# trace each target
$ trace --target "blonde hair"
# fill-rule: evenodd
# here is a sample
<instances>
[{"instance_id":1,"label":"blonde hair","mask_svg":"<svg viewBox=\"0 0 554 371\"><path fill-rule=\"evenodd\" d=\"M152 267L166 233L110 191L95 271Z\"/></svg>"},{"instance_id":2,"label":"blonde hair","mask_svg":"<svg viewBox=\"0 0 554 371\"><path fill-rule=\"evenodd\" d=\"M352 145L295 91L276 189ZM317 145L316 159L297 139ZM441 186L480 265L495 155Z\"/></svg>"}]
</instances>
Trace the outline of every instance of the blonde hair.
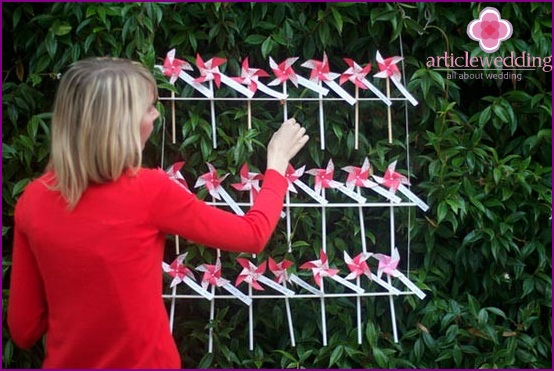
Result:
<instances>
[{"instance_id":1,"label":"blonde hair","mask_svg":"<svg viewBox=\"0 0 554 371\"><path fill-rule=\"evenodd\" d=\"M116 180L127 170L136 171L141 166L142 156L142 145L140 135L140 126L143 116L157 97L156 83L151 73L139 63L124 59L112 58L91 58L74 63L67 72L63 74L56 96L52 120L51 151L48 169L54 172L55 181L52 188L60 192L67 202L70 208L74 208L90 183L104 183Z\"/></svg>"}]
</instances>

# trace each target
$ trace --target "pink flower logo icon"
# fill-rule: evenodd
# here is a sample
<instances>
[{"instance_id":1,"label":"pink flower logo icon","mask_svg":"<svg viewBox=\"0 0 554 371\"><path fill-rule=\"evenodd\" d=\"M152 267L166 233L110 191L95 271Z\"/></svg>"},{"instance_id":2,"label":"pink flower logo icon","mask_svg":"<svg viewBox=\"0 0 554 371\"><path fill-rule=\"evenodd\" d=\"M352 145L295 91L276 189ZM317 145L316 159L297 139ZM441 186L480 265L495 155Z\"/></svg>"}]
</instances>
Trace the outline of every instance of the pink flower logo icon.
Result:
<instances>
[{"instance_id":1,"label":"pink flower logo icon","mask_svg":"<svg viewBox=\"0 0 554 371\"><path fill-rule=\"evenodd\" d=\"M479 19L476 19L469 23L467 27L467 33L470 38L474 40L479 41L479 45L482 50L487 53L492 53L498 50L502 41L509 39L511 37L513 29L510 22L501 18L499 11L495 8L491 7L486 7L479 13Z\"/></svg>"}]
</instances>

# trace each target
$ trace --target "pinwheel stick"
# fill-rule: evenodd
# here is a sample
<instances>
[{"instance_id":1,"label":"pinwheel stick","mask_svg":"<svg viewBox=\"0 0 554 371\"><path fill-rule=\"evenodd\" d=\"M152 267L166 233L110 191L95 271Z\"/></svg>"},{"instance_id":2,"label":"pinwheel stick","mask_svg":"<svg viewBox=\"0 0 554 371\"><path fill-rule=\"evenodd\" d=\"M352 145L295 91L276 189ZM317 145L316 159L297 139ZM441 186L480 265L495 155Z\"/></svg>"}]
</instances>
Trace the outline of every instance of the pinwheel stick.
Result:
<instances>
[{"instance_id":1,"label":"pinwheel stick","mask_svg":"<svg viewBox=\"0 0 554 371\"><path fill-rule=\"evenodd\" d=\"M293 327L292 317L289 299L288 297L285 297L285 305L286 309L287 317L289 332L290 337L292 346L295 347L295 337ZM283 286L287 289L286 280L283 280Z\"/></svg>"},{"instance_id":2,"label":"pinwheel stick","mask_svg":"<svg viewBox=\"0 0 554 371\"><path fill-rule=\"evenodd\" d=\"M292 252L292 238L291 233L292 235L291 226L291 222L290 201L290 191L287 190L286 195L286 230L287 236L286 234L288 246L288 253Z\"/></svg>"},{"instance_id":3,"label":"pinwheel stick","mask_svg":"<svg viewBox=\"0 0 554 371\"><path fill-rule=\"evenodd\" d=\"M283 103L284 116L283 120L285 121L288 119L287 104L287 100L286 97ZM283 95L287 96L287 83L285 80L283 83Z\"/></svg>"},{"instance_id":4,"label":"pinwheel stick","mask_svg":"<svg viewBox=\"0 0 554 371\"><path fill-rule=\"evenodd\" d=\"M176 142L176 118L175 99L175 94L172 90L171 95L171 103L172 123L172 143L175 144Z\"/></svg>"},{"instance_id":5,"label":"pinwheel stick","mask_svg":"<svg viewBox=\"0 0 554 371\"><path fill-rule=\"evenodd\" d=\"M360 296L356 296L357 316L357 330L358 344L362 344L362 331L361 310L361 298ZM356 284L359 288L360 286L360 276L356 277Z\"/></svg>"},{"instance_id":6,"label":"pinwheel stick","mask_svg":"<svg viewBox=\"0 0 554 371\"><path fill-rule=\"evenodd\" d=\"M387 112L388 132L388 137L389 143L392 143L393 139L392 132L392 114L391 107L389 104L387 107ZM390 100L390 77L386 77L386 94L388 99Z\"/></svg>"},{"instance_id":7,"label":"pinwheel stick","mask_svg":"<svg viewBox=\"0 0 554 371\"><path fill-rule=\"evenodd\" d=\"M322 326L323 345L327 347L327 333L326 318L326 314L325 299L323 294L320 299L321 316ZM325 206L322 206L322 248L325 253L326 251L326 217ZM324 294L324 281L325 280L321 279L321 290ZM322 197L325 198L325 190L323 187L322 192Z\"/></svg>"},{"instance_id":8,"label":"pinwheel stick","mask_svg":"<svg viewBox=\"0 0 554 371\"><path fill-rule=\"evenodd\" d=\"M323 99L323 95L321 91L318 93L319 97L319 116L320 130L320 134L321 150L325 150L325 143L324 122L324 116ZM319 86L321 89L322 85L322 83L320 80L319 82Z\"/></svg>"},{"instance_id":9,"label":"pinwheel stick","mask_svg":"<svg viewBox=\"0 0 554 371\"><path fill-rule=\"evenodd\" d=\"M357 85L355 87L355 97L356 101L355 108L355 150L358 150L359 146L359 89Z\"/></svg>"},{"instance_id":10,"label":"pinwheel stick","mask_svg":"<svg viewBox=\"0 0 554 371\"><path fill-rule=\"evenodd\" d=\"M249 349L252 351L254 348L253 327L254 327L253 318L253 304L249 306ZM251 299L253 295L252 292L252 287L249 283L248 288L248 294Z\"/></svg>"},{"instance_id":11,"label":"pinwheel stick","mask_svg":"<svg viewBox=\"0 0 554 371\"><path fill-rule=\"evenodd\" d=\"M252 128L252 116L251 105L251 101L249 98L247 101L247 116L248 130L251 130Z\"/></svg>"},{"instance_id":12,"label":"pinwheel stick","mask_svg":"<svg viewBox=\"0 0 554 371\"><path fill-rule=\"evenodd\" d=\"M212 135L213 149L217 148L217 137L216 128L215 107L215 101L213 97L210 101L211 122L212 128ZM209 84L210 90L213 94L213 83L210 79Z\"/></svg>"}]
</instances>

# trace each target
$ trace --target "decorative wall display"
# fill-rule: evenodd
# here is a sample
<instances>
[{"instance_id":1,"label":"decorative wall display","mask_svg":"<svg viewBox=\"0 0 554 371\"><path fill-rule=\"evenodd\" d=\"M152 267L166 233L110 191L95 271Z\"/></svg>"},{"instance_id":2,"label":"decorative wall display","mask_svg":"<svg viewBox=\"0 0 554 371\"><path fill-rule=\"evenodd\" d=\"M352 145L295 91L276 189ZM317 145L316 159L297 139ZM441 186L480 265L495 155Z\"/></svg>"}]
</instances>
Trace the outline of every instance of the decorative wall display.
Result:
<instances>
[{"instance_id":1,"label":"decorative wall display","mask_svg":"<svg viewBox=\"0 0 554 371\"><path fill-rule=\"evenodd\" d=\"M382 176L374 175L369 158L365 157L361 167L350 164L340 164L342 171L337 177L333 160L328 158L327 167L305 170L307 165L289 164L285 175L288 185L282 216L285 220L289 259L269 254L267 261L258 261L256 256L236 258L234 272L222 272L221 253L218 249L215 262L196 262L197 268L190 269L176 237L176 259L170 264L163 262L163 269L171 280L169 287L173 292L163 296L171 299L170 322L173 327L175 300L205 299L210 302L209 320L214 321L217 299L237 299L248 306L249 349L254 349L256 300L273 299L284 302L291 345L296 346L295 332L303 323L293 323L291 301L317 299L319 303L322 344L327 346L326 310L325 301L340 297L353 297L356 301L356 320L358 343L362 343L362 297L380 296L389 298L394 341L398 341L393 299L405 295L413 295L422 300L427 296L399 267L400 255L396 244L394 215L396 207L416 207L425 212L429 207L410 188L409 170L397 170L397 161L392 161ZM401 57L384 58L377 52L376 60L379 71L374 77L386 79L386 95L366 78L371 69L371 64L362 67L349 58L342 58L349 67L343 74L331 72L328 56L324 52L322 60L308 60L300 65L311 70L309 79L298 75L292 67L299 57L287 58L279 64L269 57L269 66L275 77L268 83L260 82L261 78L272 78L264 69L251 67L247 56L243 59L240 76L227 76L218 69L226 59L215 57L205 61L198 55L196 59L199 76L195 78L184 71L193 70L189 64L175 57L175 50L171 50L159 68L173 85L179 78L201 93L210 104L213 147L217 147L215 100L226 100L215 96L213 82L218 89L223 84L243 95L247 106L248 130L252 128L252 104L255 94L264 94L264 100L278 101L283 107L283 118L288 119L287 101L291 92L286 82L291 81L295 89L308 89L318 96L312 100L318 102L321 151L325 148L324 102L330 91L339 96L346 109L355 108L355 150L358 146L360 89L369 91L376 96L372 103L386 106L389 141L392 145L392 121L390 107L398 102L416 105L417 101L402 84L398 67ZM249 171L249 163L242 164L238 175L240 179L228 180L229 174L219 175L213 164L207 163L209 171L197 178L194 188L205 187L212 199L205 201L218 207L228 207L240 217L254 202L264 175ZM327 213L331 210L345 210L352 207L358 208L360 243L348 252L341 252L340 268L331 260L327 244ZM320 209L321 231L321 249L316 259L306 261L307 256L295 256L292 239L292 209L305 207ZM374 208L390 207L390 254L371 252L367 249L364 216ZM184 162L178 162L166 169L169 177L190 191L182 174ZM225 190L229 186L240 192L249 192L249 203L239 203ZM390 80L402 94L402 98L390 99ZM184 284L195 293L184 295L176 295L176 287ZM171 101L172 119L175 120L175 103L187 99L182 97L178 101L173 94L165 99ZM347 81L353 82L355 90L354 97L341 86ZM209 327L208 351L213 352L213 329ZM282 92L269 88L282 84ZM199 285L194 271L202 273ZM311 277L300 272L311 272ZM274 278L266 275L267 270Z\"/></svg>"}]
</instances>

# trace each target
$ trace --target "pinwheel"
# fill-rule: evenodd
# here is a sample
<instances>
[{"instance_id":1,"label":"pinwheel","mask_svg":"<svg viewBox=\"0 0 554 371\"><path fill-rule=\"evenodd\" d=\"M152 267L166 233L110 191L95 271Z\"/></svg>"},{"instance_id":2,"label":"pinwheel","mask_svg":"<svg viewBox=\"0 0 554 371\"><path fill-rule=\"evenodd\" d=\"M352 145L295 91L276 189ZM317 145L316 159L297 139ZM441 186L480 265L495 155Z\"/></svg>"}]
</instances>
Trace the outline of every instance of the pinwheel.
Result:
<instances>
[{"instance_id":1,"label":"pinwheel","mask_svg":"<svg viewBox=\"0 0 554 371\"><path fill-rule=\"evenodd\" d=\"M226 63L226 59L217 57L212 58L207 61L203 61L199 54L197 54L196 63L201 76L195 79L196 82L209 82L210 91L213 93L213 85L212 81L214 81L218 89L222 83L228 86L251 99L254 93L226 75L220 72L219 68L222 64ZM213 148L217 148L215 113L215 106L213 98L210 102L212 128L213 144Z\"/></svg>"},{"instance_id":2,"label":"pinwheel","mask_svg":"<svg viewBox=\"0 0 554 371\"><path fill-rule=\"evenodd\" d=\"M260 190L261 189L259 183L263 179L263 175L258 173L250 172L247 163L244 163L240 170L240 183L235 183L231 185L234 189L241 191L249 191L250 199L250 203L252 204Z\"/></svg>"},{"instance_id":3,"label":"pinwheel","mask_svg":"<svg viewBox=\"0 0 554 371\"><path fill-rule=\"evenodd\" d=\"M402 57L397 56L384 59L377 50L376 60L380 71L373 77L386 78L386 88L387 98L390 98L390 80L392 80L395 85L400 91L414 106L419 104L400 82L401 80L401 74L396 64L402 60ZM392 114L390 106L387 108L388 130L389 143L392 143L393 139L392 134Z\"/></svg>"},{"instance_id":4,"label":"pinwheel","mask_svg":"<svg viewBox=\"0 0 554 371\"><path fill-rule=\"evenodd\" d=\"M270 88L259 81L259 77L267 77L270 75L262 69L254 68L249 68L248 57L243 60L241 72L241 77L234 77L233 79L238 82L246 86L254 93L258 90L263 92L272 97L276 98L280 100L285 100L287 97L286 93L280 93ZM248 99L247 104L248 115L247 113L248 121L248 129L251 129L251 101Z\"/></svg>"},{"instance_id":5,"label":"pinwheel","mask_svg":"<svg viewBox=\"0 0 554 371\"><path fill-rule=\"evenodd\" d=\"M185 179L183 176L180 172L185 163L186 162L176 162L166 170L167 175L175 182L178 184L188 192L191 193L189 189Z\"/></svg>"},{"instance_id":6,"label":"pinwheel","mask_svg":"<svg viewBox=\"0 0 554 371\"><path fill-rule=\"evenodd\" d=\"M397 63L401 61L404 58L396 56L384 59L377 50L376 59L380 72L373 76L376 77L390 79L404 96L409 100L412 105L416 106L418 103L416 99L411 95L401 83L401 74L398 68Z\"/></svg>"},{"instance_id":7,"label":"pinwheel","mask_svg":"<svg viewBox=\"0 0 554 371\"><path fill-rule=\"evenodd\" d=\"M318 83L321 87L322 81L342 98L352 105L356 104L356 100L351 96L333 80L339 76L339 74L330 72L329 64L326 53L324 53L322 61L316 60L309 60L303 63L301 66L311 69L310 81ZM319 111L320 133L321 149L325 150L324 122L324 116L322 95L319 93Z\"/></svg>"},{"instance_id":8,"label":"pinwheel","mask_svg":"<svg viewBox=\"0 0 554 371\"><path fill-rule=\"evenodd\" d=\"M359 117L359 89L369 89L388 106L389 106L393 103L372 84L364 77L371 71L371 64L368 64L363 68L357 64L354 60L347 58L343 58L349 67L340 77L339 82L341 85L347 81L351 81L355 86L355 97L356 101L355 112L355 149L358 149Z\"/></svg>"},{"instance_id":9,"label":"pinwheel","mask_svg":"<svg viewBox=\"0 0 554 371\"><path fill-rule=\"evenodd\" d=\"M209 172L202 175L198 178L194 188L205 186L212 197L219 200L222 198L231 208L237 215L244 215L244 212L242 210L221 185L221 182L229 175L227 174L218 178L217 171L213 165L207 162Z\"/></svg>"},{"instance_id":10,"label":"pinwheel","mask_svg":"<svg viewBox=\"0 0 554 371\"><path fill-rule=\"evenodd\" d=\"M185 253L178 256L171 264L167 264L166 262L162 262L162 267L163 271L170 275L173 279L170 285L171 289L180 283L184 283L200 294L204 297L209 300L213 300L213 295L195 282L195 278L193 274L189 268L184 265L184 261L188 253Z\"/></svg>"},{"instance_id":11,"label":"pinwheel","mask_svg":"<svg viewBox=\"0 0 554 371\"><path fill-rule=\"evenodd\" d=\"M283 94L287 96L287 81L289 80L296 86L301 85L321 95L328 95L329 90L304 78L304 77L297 75L291 66L298 60L298 57L294 57L288 58L284 61L278 64L270 57L269 58L270 67L277 78L267 84L270 86L274 86L283 83ZM285 99L284 106L284 120L288 120L287 108L287 104Z\"/></svg>"},{"instance_id":12,"label":"pinwheel","mask_svg":"<svg viewBox=\"0 0 554 371\"><path fill-rule=\"evenodd\" d=\"M384 186L389 188L390 191L394 193L398 190L407 197L419 207L424 211L427 211L429 207L418 197L404 185L411 185L407 177L395 171L397 161L393 161L388 167L383 177L380 177L373 175L373 178L380 184Z\"/></svg>"},{"instance_id":13,"label":"pinwheel","mask_svg":"<svg viewBox=\"0 0 554 371\"><path fill-rule=\"evenodd\" d=\"M397 269L400 259L399 253L396 247L392 251L392 255L390 256L383 254L372 254L372 257L379 261L377 275L380 279L384 272L388 277L396 277L403 283L417 296L421 299L425 299L426 294L420 289L410 280L401 272Z\"/></svg>"}]
</instances>

